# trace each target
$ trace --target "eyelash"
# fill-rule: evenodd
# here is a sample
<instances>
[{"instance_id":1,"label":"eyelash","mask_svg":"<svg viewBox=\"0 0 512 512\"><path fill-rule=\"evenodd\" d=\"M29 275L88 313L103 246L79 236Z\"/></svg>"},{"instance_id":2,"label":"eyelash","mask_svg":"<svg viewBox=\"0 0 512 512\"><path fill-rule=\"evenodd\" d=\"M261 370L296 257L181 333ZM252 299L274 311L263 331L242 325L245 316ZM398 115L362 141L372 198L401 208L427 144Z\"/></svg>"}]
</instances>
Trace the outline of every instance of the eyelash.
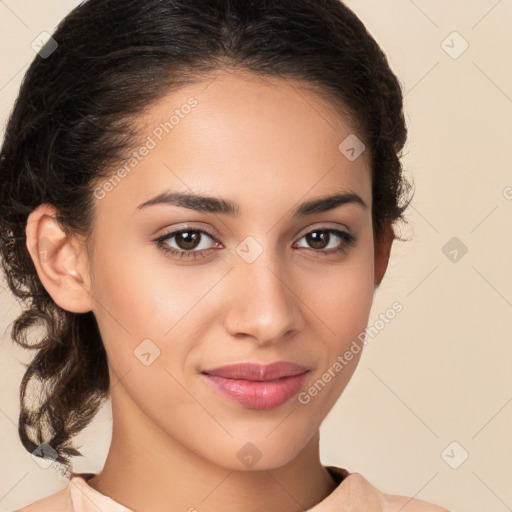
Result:
<instances>
[{"instance_id":1,"label":"eyelash","mask_svg":"<svg viewBox=\"0 0 512 512\"><path fill-rule=\"evenodd\" d=\"M209 237L213 240L218 243L215 237L203 229L185 227L174 231L169 232L154 240L157 246L162 250L164 254L170 254L176 256L180 259L195 259L199 257L206 257L204 253L211 251L215 251L217 249L192 250L188 251L169 248L165 242L170 238L180 233L189 232L201 233ZM301 239L310 234L316 232L325 232L332 233L344 242L339 246L333 249L325 250L305 249L317 255L323 255L327 256L335 254L347 252L349 248L355 244L357 240L355 236L347 232L332 228L318 228L304 234Z\"/></svg>"}]
</instances>

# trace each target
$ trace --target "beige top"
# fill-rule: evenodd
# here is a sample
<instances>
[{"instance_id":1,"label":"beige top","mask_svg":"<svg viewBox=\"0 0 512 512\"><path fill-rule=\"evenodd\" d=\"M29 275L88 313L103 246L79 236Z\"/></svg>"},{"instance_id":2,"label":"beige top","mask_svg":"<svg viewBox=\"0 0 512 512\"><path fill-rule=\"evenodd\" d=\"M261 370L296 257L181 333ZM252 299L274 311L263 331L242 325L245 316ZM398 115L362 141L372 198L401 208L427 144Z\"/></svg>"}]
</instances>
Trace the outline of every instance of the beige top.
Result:
<instances>
[{"instance_id":1,"label":"beige top","mask_svg":"<svg viewBox=\"0 0 512 512\"><path fill-rule=\"evenodd\" d=\"M331 466L326 467L338 484L334 491L311 509L305 512L450 512L449 510L423 500L402 496L385 494L377 489L359 473L351 473L345 469ZM94 474L90 473L72 474L66 488L54 494L40 500L13 512L135 512L125 506L100 493L86 483Z\"/></svg>"}]
</instances>

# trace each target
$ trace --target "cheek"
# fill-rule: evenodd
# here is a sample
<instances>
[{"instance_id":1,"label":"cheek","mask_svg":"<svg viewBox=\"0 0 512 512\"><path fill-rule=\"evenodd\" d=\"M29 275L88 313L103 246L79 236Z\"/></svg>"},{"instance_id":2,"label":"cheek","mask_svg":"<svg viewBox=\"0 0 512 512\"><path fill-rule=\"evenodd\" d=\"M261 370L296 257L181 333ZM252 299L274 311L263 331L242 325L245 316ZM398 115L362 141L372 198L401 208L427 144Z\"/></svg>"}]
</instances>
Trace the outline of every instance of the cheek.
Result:
<instances>
[{"instance_id":1,"label":"cheek","mask_svg":"<svg viewBox=\"0 0 512 512\"><path fill-rule=\"evenodd\" d=\"M118 248L110 246L104 248L103 253L95 262L95 280L93 292L96 300L98 315L103 318L105 324L112 324L115 329L120 330L132 337L147 337L151 334L161 337L199 300L207 284L187 271L174 269L171 263L167 263L163 256L158 260L147 258L158 249L131 250L123 251Z\"/></svg>"},{"instance_id":2,"label":"cheek","mask_svg":"<svg viewBox=\"0 0 512 512\"><path fill-rule=\"evenodd\" d=\"M338 273L338 278L329 280L329 284L321 287L321 292L308 296L314 310L319 318L315 322L322 327L324 333L322 345L318 347L319 366L304 391L300 403L310 410L312 418L323 418L332 408L350 381L357 367L364 349L364 336L373 300L373 273L369 262L363 262L350 266L350 271Z\"/></svg>"},{"instance_id":3,"label":"cheek","mask_svg":"<svg viewBox=\"0 0 512 512\"><path fill-rule=\"evenodd\" d=\"M222 272L201 272L200 267L178 267L161 256L158 262L147 263L147 251L130 251L131 257L121 259L115 252L115 248L111 245L102 253L109 256L95 262L95 284L93 292L96 300L95 314L110 363L119 377L131 371L133 379L141 379L145 387L152 386L158 391L161 379L169 380L169 374L165 373L165 369L178 374L188 353L201 338L201 331L208 323L207 319L213 318L211 302L205 295L222 277ZM151 371L145 370L144 359L152 360Z\"/></svg>"},{"instance_id":4,"label":"cheek","mask_svg":"<svg viewBox=\"0 0 512 512\"><path fill-rule=\"evenodd\" d=\"M316 273L304 273L301 296L306 304L324 324L329 335L326 339L336 340L337 345L343 344L366 327L374 295L374 279L373 258L369 249L362 249L352 252L347 259L338 265L326 268Z\"/></svg>"}]
</instances>

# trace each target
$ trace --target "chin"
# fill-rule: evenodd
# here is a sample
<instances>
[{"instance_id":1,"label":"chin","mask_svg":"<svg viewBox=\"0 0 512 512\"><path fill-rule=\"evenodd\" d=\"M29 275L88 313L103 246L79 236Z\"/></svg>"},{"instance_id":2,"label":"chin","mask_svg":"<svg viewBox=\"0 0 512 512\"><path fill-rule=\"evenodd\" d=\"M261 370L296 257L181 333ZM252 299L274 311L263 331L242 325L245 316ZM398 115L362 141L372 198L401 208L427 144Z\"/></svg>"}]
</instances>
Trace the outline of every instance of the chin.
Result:
<instances>
[{"instance_id":1,"label":"chin","mask_svg":"<svg viewBox=\"0 0 512 512\"><path fill-rule=\"evenodd\" d=\"M204 453L204 458L210 459L214 463L232 471L273 470L284 466L297 457L308 443L315 436L315 431L308 436L300 433L295 430L284 430L282 425L276 424L276 430L269 435L260 433L255 436L248 435L219 442L212 439L210 447L215 448L213 453Z\"/></svg>"}]
</instances>

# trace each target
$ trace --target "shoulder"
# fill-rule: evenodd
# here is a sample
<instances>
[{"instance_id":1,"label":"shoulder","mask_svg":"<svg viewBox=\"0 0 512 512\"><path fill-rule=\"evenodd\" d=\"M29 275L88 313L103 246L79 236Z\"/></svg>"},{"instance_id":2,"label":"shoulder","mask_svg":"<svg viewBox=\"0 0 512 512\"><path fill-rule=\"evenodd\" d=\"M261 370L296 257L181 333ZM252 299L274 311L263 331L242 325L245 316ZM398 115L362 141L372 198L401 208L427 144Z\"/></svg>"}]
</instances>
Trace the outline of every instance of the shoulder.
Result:
<instances>
[{"instance_id":1,"label":"shoulder","mask_svg":"<svg viewBox=\"0 0 512 512\"><path fill-rule=\"evenodd\" d=\"M443 507L417 498L393 494L388 494L382 491L377 488L361 474L356 472L350 473L346 470L339 468L333 468L334 471L343 472L344 477L340 485L341 496L352 504L356 504L365 510L371 510L374 512L395 512L399 510L402 512L453 512Z\"/></svg>"},{"instance_id":2,"label":"shoulder","mask_svg":"<svg viewBox=\"0 0 512 512\"><path fill-rule=\"evenodd\" d=\"M41 499L12 512L73 512L73 506L68 486L60 491L51 495Z\"/></svg>"},{"instance_id":3,"label":"shoulder","mask_svg":"<svg viewBox=\"0 0 512 512\"><path fill-rule=\"evenodd\" d=\"M411 497L381 493L381 498L383 502L383 511L401 510L404 512L452 512L447 509L436 504L412 497Z\"/></svg>"},{"instance_id":4,"label":"shoulder","mask_svg":"<svg viewBox=\"0 0 512 512\"><path fill-rule=\"evenodd\" d=\"M390 512L398 510L405 512L450 512L449 510L439 505L416 498L402 495L388 494L378 489L359 473L355 473L359 481L360 487L365 489L369 496L374 500L376 505L380 506L379 510L383 512Z\"/></svg>"}]
</instances>

